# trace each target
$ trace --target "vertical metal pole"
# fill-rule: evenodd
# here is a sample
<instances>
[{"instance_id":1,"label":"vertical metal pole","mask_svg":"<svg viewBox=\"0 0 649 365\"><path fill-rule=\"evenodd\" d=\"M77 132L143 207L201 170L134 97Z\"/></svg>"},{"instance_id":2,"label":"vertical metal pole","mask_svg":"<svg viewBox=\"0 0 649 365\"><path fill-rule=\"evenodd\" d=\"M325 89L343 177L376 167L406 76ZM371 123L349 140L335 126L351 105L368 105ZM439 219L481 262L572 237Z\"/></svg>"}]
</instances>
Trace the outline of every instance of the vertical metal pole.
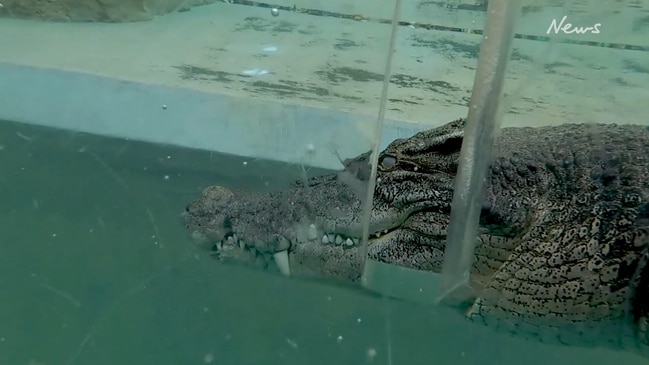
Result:
<instances>
[{"instance_id":1,"label":"vertical metal pole","mask_svg":"<svg viewBox=\"0 0 649 365\"><path fill-rule=\"evenodd\" d=\"M504 77L513 39L515 22L520 13L520 0L490 0L487 9L487 19L480 50L477 69L470 104L457 174L444 260L439 290L439 302L453 304L466 299L466 295L471 292L469 274L473 261L477 232L483 197L484 183L489 164L491 160L494 135L500 123L499 107L503 92Z\"/></svg>"}]
</instances>

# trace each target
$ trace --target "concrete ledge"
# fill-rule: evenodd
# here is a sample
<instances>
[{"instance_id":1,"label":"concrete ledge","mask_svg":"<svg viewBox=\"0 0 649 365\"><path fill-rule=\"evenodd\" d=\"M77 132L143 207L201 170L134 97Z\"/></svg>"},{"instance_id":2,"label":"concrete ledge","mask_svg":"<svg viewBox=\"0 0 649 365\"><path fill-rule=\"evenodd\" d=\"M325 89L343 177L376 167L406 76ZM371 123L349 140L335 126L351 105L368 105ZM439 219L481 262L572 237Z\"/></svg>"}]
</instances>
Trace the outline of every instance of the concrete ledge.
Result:
<instances>
[{"instance_id":1,"label":"concrete ledge","mask_svg":"<svg viewBox=\"0 0 649 365\"><path fill-rule=\"evenodd\" d=\"M288 105L234 97L199 91L133 82L83 73L42 68L5 63L0 63L0 119L107 136L220 152L254 158L262 158L325 168L340 168L340 164L332 150L336 150L342 157L351 157L370 149L377 120L340 111ZM396 138L406 137L431 126L386 120L382 141L383 147ZM441 125L448 121L433 121Z\"/></svg>"}]
</instances>

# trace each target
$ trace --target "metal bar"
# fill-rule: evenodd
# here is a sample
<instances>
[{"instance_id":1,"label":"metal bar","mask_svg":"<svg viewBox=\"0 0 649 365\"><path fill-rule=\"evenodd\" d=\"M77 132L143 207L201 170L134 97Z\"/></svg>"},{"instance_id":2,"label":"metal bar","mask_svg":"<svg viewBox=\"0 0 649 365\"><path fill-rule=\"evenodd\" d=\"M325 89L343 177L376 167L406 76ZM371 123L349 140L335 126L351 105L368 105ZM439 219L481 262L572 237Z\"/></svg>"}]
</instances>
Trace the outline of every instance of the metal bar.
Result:
<instances>
[{"instance_id":1,"label":"metal bar","mask_svg":"<svg viewBox=\"0 0 649 365\"><path fill-rule=\"evenodd\" d=\"M504 79L507 63L510 57L515 22L520 13L520 0L490 0L487 9L487 17L469 109L457 174L444 260L440 282L438 303L457 304L465 300L472 292L469 280L469 273L473 263L476 238L484 191L484 182L492 154L493 140L501 119L499 107L503 92Z\"/></svg>"}]
</instances>

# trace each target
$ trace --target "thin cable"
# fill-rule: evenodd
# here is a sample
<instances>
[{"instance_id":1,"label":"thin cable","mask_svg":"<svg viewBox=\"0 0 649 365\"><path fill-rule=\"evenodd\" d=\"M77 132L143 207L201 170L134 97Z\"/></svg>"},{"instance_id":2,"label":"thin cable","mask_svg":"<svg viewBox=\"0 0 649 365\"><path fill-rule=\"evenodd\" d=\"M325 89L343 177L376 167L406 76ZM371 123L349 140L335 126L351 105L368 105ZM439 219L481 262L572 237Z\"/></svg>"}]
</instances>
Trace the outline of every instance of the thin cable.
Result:
<instances>
[{"instance_id":1,"label":"thin cable","mask_svg":"<svg viewBox=\"0 0 649 365\"><path fill-rule=\"evenodd\" d=\"M392 22L388 53L386 60L385 73L383 82L377 123L375 131L374 144L370 158L371 164L371 172L367 191L367 195L363 209L362 223L363 227L362 233L361 256L361 261L362 267L364 267L368 250L368 243L371 214L374 190L376 185L377 168L378 156L380 152L380 147L381 139L385 118L385 113L387 102L389 84L390 84L392 64L396 41L396 36L398 28L400 16L401 0L395 0L395 5Z\"/></svg>"}]
</instances>

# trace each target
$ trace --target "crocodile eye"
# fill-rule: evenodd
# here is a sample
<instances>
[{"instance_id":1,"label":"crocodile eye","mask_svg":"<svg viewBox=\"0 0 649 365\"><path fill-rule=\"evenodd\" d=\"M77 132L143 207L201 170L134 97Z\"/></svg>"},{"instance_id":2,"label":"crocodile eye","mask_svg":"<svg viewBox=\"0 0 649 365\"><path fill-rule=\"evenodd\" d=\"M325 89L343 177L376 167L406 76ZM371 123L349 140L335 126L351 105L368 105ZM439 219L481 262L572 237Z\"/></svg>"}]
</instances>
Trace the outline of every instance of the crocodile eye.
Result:
<instances>
[{"instance_id":1,"label":"crocodile eye","mask_svg":"<svg viewBox=\"0 0 649 365\"><path fill-rule=\"evenodd\" d=\"M381 160L380 164L381 162L382 167L387 168L393 167L396 163L397 162L395 157L391 156L384 156Z\"/></svg>"}]
</instances>

